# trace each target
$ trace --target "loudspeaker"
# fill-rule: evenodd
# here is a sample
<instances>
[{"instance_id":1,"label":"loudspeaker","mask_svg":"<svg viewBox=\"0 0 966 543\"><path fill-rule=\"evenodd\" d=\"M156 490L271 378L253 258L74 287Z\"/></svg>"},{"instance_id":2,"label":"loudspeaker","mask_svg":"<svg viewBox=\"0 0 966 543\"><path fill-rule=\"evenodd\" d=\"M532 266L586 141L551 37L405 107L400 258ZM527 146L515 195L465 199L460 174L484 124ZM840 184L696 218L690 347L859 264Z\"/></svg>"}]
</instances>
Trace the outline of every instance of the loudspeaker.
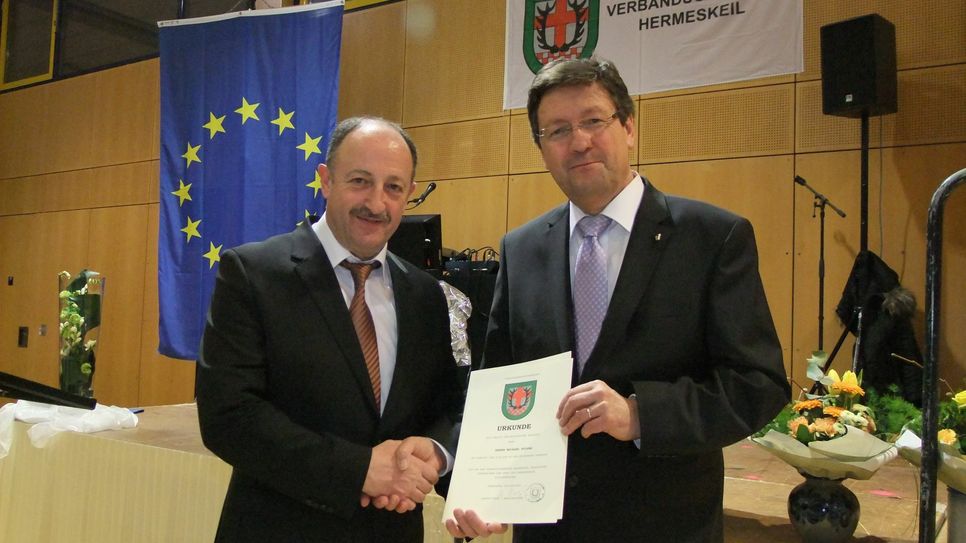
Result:
<instances>
[{"instance_id":1,"label":"loudspeaker","mask_svg":"<svg viewBox=\"0 0 966 543\"><path fill-rule=\"evenodd\" d=\"M872 116L895 113L897 109L897 87L895 29L893 24L876 13L821 26L821 65L824 114L851 117L861 117L864 112Z\"/></svg>"},{"instance_id":2,"label":"loudspeaker","mask_svg":"<svg viewBox=\"0 0 966 543\"><path fill-rule=\"evenodd\" d=\"M441 270L441 216L437 214L429 214L427 215L404 215L397 230L388 242L388 250L424 270Z\"/></svg>"}]
</instances>

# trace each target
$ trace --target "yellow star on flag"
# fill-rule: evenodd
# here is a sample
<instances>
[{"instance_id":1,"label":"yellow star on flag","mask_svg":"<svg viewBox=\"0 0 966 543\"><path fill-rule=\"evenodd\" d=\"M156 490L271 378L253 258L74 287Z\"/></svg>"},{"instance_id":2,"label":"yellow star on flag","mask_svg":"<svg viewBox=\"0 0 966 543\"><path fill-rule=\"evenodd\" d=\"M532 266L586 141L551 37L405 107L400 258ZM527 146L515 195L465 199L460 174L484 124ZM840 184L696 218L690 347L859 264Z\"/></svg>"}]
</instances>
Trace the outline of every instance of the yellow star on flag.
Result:
<instances>
[{"instance_id":1,"label":"yellow star on flag","mask_svg":"<svg viewBox=\"0 0 966 543\"><path fill-rule=\"evenodd\" d=\"M208 252L203 255L203 257L209 259L209 269L211 269L215 262L220 262L220 251L223 245L218 245L217 247L210 241L210 248Z\"/></svg>"},{"instance_id":2,"label":"yellow star on flag","mask_svg":"<svg viewBox=\"0 0 966 543\"><path fill-rule=\"evenodd\" d=\"M186 169L189 168L192 162L202 163L198 155L201 145L192 146L189 141L187 145L186 153L180 156L186 159Z\"/></svg>"},{"instance_id":3,"label":"yellow star on flag","mask_svg":"<svg viewBox=\"0 0 966 543\"><path fill-rule=\"evenodd\" d=\"M318 197L319 192L322 187L321 182L321 178L317 170L313 173L315 174L314 180L306 185L306 186L314 189L313 198Z\"/></svg>"},{"instance_id":4,"label":"yellow star on flag","mask_svg":"<svg viewBox=\"0 0 966 543\"><path fill-rule=\"evenodd\" d=\"M201 237L198 228L201 220L193 221L191 219L188 215L186 226L180 230L186 234L186 243L190 243L190 239L193 237Z\"/></svg>"},{"instance_id":5,"label":"yellow star on flag","mask_svg":"<svg viewBox=\"0 0 966 543\"><path fill-rule=\"evenodd\" d=\"M296 223L296 226L300 226L311 218L311 214L308 210L304 210L304 220L300 221Z\"/></svg>"},{"instance_id":6,"label":"yellow star on flag","mask_svg":"<svg viewBox=\"0 0 966 543\"><path fill-rule=\"evenodd\" d=\"M260 120L256 113L256 110L260 103L249 104L243 96L242 106L234 111L242 116L242 125L249 119Z\"/></svg>"},{"instance_id":7,"label":"yellow star on flag","mask_svg":"<svg viewBox=\"0 0 966 543\"><path fill-rule=\"evenodd\" d=\"M294 114L294 110L289 113L285 113L282 108L278 108L279 116L275 119L270 122L278 126L278 134L282 135L284 129L289 128L294 130L294 126L291 121L291 119Z\"/></svg>"},{"instance_id":8,"label":"yellow star on flag","mask_svg":"<svg viewBox=\"0 0 966 543\"><path fill-rule=\"evenodd\" d=\"M216 133L226 133L225 129L223 128L222 124L226 116L224 115L220 117L215 117L211 111L209 114L210 116L209 121L202 127L209 130L210 136L209 140L213 138Z\"/></svg>"},{"instance_id":9,"label":"yellow star on flag","mask_svg":"<svg viewBox=\"0 0 966 543\"><path fill-rule=\"evenodd\" d=\"M181 207L185 200L191 201L190 190L192 184L184 184L183 180L179 179L179 189L171 192L171 194L179 197L179 207Z\"/></svg>"},{"instance_id":10,"label":"yellow star on flag","mask_svg":"<svg viewBox=\"0 0 966 543\"><path fill-rule=\"evenodd\" d=\"M322 136L315 138L311 138L307 131L305 134L305 142L295 147L304 151L304 159L307 161L312 154L321 154L319 146Z\"/></svg>"}]
</instances>

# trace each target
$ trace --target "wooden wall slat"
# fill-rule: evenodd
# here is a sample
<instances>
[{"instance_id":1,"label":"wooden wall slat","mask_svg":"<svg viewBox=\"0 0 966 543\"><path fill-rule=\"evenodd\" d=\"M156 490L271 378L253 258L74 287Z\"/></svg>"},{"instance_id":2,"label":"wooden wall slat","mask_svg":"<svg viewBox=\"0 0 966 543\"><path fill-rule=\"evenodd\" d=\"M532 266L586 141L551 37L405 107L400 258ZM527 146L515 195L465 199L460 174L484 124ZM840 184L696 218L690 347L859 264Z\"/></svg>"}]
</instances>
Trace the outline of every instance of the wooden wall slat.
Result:
<instances>
[{"instance_id":1,"label":"wooden wall slat","mask_svg":"<svg viewBox=\"0 0 966 543\"><path fill-rule=\"evenodd\" d=\"M371 115L383 117L398 122L402 122L402 109L405 49L406 41L406 3L394 3L344 15L340 68L339 119L360 115Z\"/></svg>"}]
</instances>

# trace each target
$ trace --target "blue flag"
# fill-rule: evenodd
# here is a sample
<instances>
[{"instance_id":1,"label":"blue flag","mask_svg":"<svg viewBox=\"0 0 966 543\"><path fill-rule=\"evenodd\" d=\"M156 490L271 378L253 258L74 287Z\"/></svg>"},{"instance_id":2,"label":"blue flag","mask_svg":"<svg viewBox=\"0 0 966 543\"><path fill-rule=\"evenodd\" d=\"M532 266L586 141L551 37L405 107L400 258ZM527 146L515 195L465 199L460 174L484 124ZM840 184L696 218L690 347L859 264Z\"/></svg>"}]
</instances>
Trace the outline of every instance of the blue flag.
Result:
<instances>
[{"instance_id":1,"label":"blue flag","mask_svg":"<svg viewBox=\"0 0 966 543\"><path fill-rule=\"evenodd\" d=\"M196 359L221 251L291 230L309 215L322 215L325 205L316 168L323 159L329 136L337 120L339 64L343 7L339 1L292 8L235 13L221 17L163 22L160 31L161 99L160 200L158 272L159 310L159 353L179 359Z\"/></svg>"}]
</instances>

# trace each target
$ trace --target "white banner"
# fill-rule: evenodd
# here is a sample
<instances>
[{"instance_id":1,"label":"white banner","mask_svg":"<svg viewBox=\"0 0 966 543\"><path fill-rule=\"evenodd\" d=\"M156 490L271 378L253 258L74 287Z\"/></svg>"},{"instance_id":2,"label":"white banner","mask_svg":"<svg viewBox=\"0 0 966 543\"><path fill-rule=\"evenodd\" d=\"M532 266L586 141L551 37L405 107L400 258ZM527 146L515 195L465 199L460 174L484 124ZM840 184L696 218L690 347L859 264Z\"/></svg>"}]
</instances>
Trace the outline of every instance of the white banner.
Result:
<instances>
[{"instance_id":1,"label":"white banner","mask_svg":"<svg viewBox=\"0 0 966 543\"><path fill-rule=\"evenodd\" d=\"M527 90L535 74L543 64L560 57L585 58L595 54L616 63L631 95L803 72L803 0L507 0L504 109L525 107Z\"/></svg>"}]
</instances>

